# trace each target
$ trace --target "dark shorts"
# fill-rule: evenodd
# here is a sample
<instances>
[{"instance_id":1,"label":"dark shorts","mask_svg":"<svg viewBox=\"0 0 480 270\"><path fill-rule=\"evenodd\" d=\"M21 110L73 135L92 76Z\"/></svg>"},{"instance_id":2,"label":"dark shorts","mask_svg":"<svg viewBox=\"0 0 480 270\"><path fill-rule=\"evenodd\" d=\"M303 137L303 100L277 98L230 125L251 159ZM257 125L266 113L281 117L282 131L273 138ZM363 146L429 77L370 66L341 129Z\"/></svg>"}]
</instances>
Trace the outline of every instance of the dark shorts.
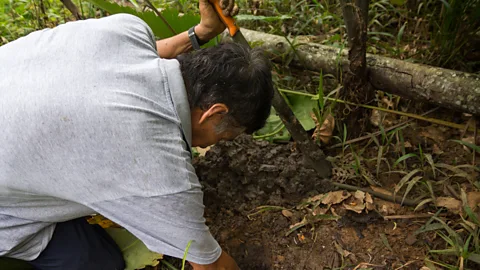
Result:
<instances>
[{"instance_id":1,"label":"dark shorts","mask_svg":"<svg viewBox=\"0 0 480 270\"><path fill-rule=\"evenodd\" d=\"M57 224L51 240L44 251L40 254L38 258L29 262L35 269L44 270L114 270L123 270L125 266L122 254L118 247L112 238L106 233L104 229L97 225L91 225L83 218L73 220Z\"/></svg>"}]
</instances>

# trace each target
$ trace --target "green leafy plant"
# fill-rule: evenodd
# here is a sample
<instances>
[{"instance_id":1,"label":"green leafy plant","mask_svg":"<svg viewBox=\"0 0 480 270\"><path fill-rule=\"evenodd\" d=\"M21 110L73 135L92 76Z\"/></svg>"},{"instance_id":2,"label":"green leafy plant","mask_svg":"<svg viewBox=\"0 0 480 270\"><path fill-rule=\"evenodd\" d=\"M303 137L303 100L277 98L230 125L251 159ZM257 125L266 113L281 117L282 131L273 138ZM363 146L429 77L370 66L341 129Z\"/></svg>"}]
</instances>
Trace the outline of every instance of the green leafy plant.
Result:
<instances>
[{"instance_id":1,"label":"green leafy plant","mask_svg":"<svg viewBox=\"0 0 480 270\"><path fill-rule=\"evenodd\" d=\"M159 264L159 260L163 258L163 255L150 251L145 245L145 244L125 229L121 228L105 228L106 232L112 237L119 247L122 252L125 262L126 267L125 270L133 270L143 268L146 266L155 266Z\"/></svg>"},{"instance_id":2,"label":"green leafy plant","mask_svg":"<svg viewBox=\"0 0 480 270\"><path fill-rule=\"evenodd\" d=\"M115 3L112 3L105 0L87 0L96 6L106 11L111 14L126 13L137 16L146 22L150 27L156 36L161 39L170 37L176 34L187 30L192 26L196 24L200 21L199 15L191 13L180 16L179 11L173 8L163 9L160 17L152 11L139 11L133 8L125 6L121 6Z\"/></svg>"}]
</instances>

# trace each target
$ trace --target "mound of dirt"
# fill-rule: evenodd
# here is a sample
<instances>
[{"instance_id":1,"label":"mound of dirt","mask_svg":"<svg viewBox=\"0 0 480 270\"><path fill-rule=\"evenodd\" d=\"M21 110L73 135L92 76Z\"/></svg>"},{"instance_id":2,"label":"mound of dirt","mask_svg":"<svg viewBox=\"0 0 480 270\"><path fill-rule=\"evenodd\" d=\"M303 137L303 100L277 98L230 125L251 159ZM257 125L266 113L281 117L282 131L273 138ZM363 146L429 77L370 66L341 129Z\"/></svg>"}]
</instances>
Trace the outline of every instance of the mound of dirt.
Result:
<instances>
[{"instance_id":1,"label":"mound of dirt","mask_svg":"<svg viewBox=\"0 0 480 270\"><path fill-rule=\"evenodd\" d=\"M326 191L326 183L319 181L314 170L305 167L302 154L294 150L294 144L270 144L265 141L257 141L246 135L229 142L222 142L213 147L207 152L205 157L195 159L194 164L201 182L204 186L205 196L205 202L209 210L216 211L223 207L228 207L233 210L242 212L249 209L246 204L253 206L268 204L278 205L298 202L298 200L309 195Z\"/></svg>"}]
</instances>

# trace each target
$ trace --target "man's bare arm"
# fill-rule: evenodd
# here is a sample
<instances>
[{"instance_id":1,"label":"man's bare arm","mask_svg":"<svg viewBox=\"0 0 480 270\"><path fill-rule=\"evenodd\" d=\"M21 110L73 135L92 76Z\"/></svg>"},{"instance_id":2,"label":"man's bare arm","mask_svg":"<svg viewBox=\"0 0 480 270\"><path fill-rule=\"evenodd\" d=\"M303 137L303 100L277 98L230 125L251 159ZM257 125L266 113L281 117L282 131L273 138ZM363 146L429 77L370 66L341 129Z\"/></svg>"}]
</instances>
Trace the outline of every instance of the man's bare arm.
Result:
<instances>
[{"instance_id":1,"label":"man's bare arm","mask_svg":"<svg viewBox=\"0 0 480 270\"><path fill-rule=\"evenodd\" d=\"M217 261L211 264L207 265L201 265L190 262L194 270L240 270L233 258L229 256L226 252L222 251L221 255Z\"/></svg>"},{"instance_id":2,"label":"man's bare arm","mask_svg":"<svg viewBox=\"0 0 480 270\"><path fill-rule=\"evenodd\" d=\"M199 8L201 16L201 21L195 28L195 32L198 38L202 41L208 41L218 35L225 30L225 26L218 17L213 7L208 0L199 0ZM159 56L166 59L174 58L178 55L190 51L192 47L187 31L185 31L172 37L157 41L156 43ZM224 14L228 14L230 16L235 16L238 12L238 7L234 4L235 0L221 0L221 5L224 10Z\"/></svg>"}]
</instances>

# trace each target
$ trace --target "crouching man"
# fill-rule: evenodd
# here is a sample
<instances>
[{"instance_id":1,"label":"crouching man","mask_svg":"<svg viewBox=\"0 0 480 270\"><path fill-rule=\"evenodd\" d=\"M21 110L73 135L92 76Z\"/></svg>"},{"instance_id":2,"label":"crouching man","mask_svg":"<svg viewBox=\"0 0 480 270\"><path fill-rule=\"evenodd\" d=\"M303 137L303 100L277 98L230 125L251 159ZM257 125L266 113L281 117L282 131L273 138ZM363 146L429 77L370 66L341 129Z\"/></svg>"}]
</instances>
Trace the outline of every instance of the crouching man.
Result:
<instances>
[{"instance_id":1,"label":"crouching man","mask_svg":"<svg viewBox=\"0 0 480 270\"><path fill-rule=\"evenodd\" d=\"M155 41L153 33L146 23L137 17L124 14L64 24L52 29L38 31L0 47L0 256L28 261L35 269L47 270L109 270L125 268L122 255L115 243L102 228L88 224L84 217L97 212L120 225L142 240L151 251L181 258L188 243L193 240L187 259L195 269L238 269L235 261L221 249L205 225L202 189L191 163L190 147L211 145L221 140L231 140L241 133L251 133L263 126L269 113L273 91L270 66L262 51L248 49L232 42L186 54L198 42L205 42L225 30L208 1L200 1L201 21L193 30L194 45L187 31L171 38ZM234 14L233 5L226 5L226 13Z\"/></svg>"}]
</instances>

